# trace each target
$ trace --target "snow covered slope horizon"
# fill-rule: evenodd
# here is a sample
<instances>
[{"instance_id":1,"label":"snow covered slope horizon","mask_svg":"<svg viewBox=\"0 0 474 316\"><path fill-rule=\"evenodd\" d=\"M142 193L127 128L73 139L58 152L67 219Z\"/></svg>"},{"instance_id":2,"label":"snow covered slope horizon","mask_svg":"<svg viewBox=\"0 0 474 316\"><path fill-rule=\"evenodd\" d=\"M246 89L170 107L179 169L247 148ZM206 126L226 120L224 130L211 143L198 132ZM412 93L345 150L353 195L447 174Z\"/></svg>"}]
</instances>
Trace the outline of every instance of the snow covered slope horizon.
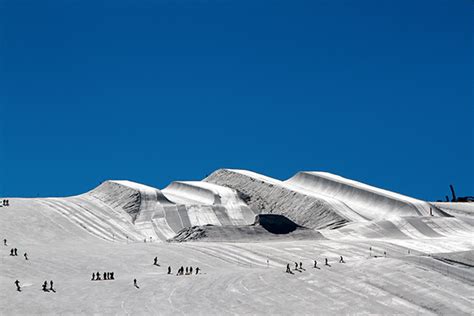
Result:
<instances>
[{"instance_id":1,"label":"snow covered slope horizon","mask_svg":"<svg viewBox=\"0 0 474 316\"><path fill-rule=\"evenodd\" d=\"M449 215L433 204L327 173L319 172L300 172L284 182L251 171L232 169L219 169L201 181L174 181L162 190L127 180L108 180L86 193L71 197L57 198L31 199L33 203L60 213L74 223L103 239L110 240L155 240L164 241L173 237L184 228L207 225L225 226L253 224L256 214L276 214L285 216L299 225L313 229L334 229L348 224L375 221L393 221L406 216L427 216L444 217Z\"/></svg>"},{"instance_id":2,"label":"snow covered slope horizon","mask_svg":"<svg viewBox=\"0 0 474 316\"><path fill-rule=\"evenodd\" d=\"M54 314L157 315L221 315L225 314L254 315L351 315L355 314L394 315L472 315L474 278L474 203L430 203L383 191L331 175L305 172L283 182L248 171L220 169L202 181L175 181L162 190L129 181L106 181L93 190L80 195L62 198L10 198L10 206L0 208L0 237L6 241L0 250L0 315ZM115 272L114 280L91 281L91 273ZM54 280L55 292L41 290L45 280ZM178 267L193 267L194 274L176 275ZM11 249L18 249L18 256L11 256ZM14 287L17 279L22 291Z\"/></svg>"}]
</instances>

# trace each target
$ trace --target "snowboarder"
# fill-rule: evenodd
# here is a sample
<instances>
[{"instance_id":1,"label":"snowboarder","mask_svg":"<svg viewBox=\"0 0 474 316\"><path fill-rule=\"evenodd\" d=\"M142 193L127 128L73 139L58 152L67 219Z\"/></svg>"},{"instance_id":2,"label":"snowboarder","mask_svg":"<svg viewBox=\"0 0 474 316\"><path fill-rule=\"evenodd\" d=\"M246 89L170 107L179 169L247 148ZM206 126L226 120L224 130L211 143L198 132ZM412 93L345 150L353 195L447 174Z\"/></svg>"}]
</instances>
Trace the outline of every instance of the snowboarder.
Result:
<instances>
[{"instance_id":1,"label":"snowboarder","mask_svg":"<svg viewBox=\"0 0 474 316\"><path fill-rule=\"evenodd\" d=\"M95 273L92 273L92 277L91 280L94 281L95 279Z\"/></svg>"},{"instance_id":2,"label":"snowboarder","mask_svg":"<svg viewBox=\"0 0 474 316\"><path fill-rule=\"evenodd\" d=\"M96 280L101 280L100 274L98 271L96 274Z\"/></svg>"},{"instance_id":3,"label":"snowboarder","mask_svg":"<svg viewBox=\"0 0 474 316\"><path fill-rule=\"evenodd\" d=\"M317 262L318 261L314 260L314 268L317 268Z\"/></svg>"},{"instance_id":4,"label":"snowboarder","mask_svg":"<svg viewBox=\"0 0 474 316\"><path fill-rule=\"evenodd\" d=\"M196 269L196 275L199 273L200 269L198 266Z\"/></svg>"},{"instance_id":5,"label":"snowboarder","mask_svg":"<svg viewBox=\"0 0 474 316\"><path fill-rule=\"evenodd\" d=\"M48 292L47 285L47 281L44 281L43 286L42 284L42 289L44 292Z\"/></svg>"},{"instance_id":6,"label":"snowboarder","mask_svg":"<svg viewBox=\"0 0 474 316\"><path fill-rule=\"evenodd\" d=\"M168 274L171 274L171 268L172 267L168 266Z\"/></svg>"},{"instance_id":7,"label":"snowboarder","mask_svg":"<svg viewBox=\"0 0 474 316\"><path fill-rule=\"evenodd\" d=\"M21 292L21 289L19 283L21 283L17 280L13 283L16 285L17 289L17 291Z\"/></svg>"},{"instance_id":8,"label":"snowboarder","mask_svg":"<svg viewBox=\"0 0 474 316\"><path fill-rule=\"evenodd\" d=\"M340 263L345 263L343 257L344 256L340 256L339 264Z\"/></svg>"},{"instance_id":9,"label":"snowboarder","mask_svg":"<svg viewBox=\"0 0 474 316\"><path fill-rule=\"evenodd\" d=\"M291 273L290 266L290 264L287 264L286 271L286 273Z\"/></svg>"},{"instance_id":10,"label":"snowboarder","mask_svg":"<svg viewBox=\"0 0 474 316\"><path fill-rule=\"evenodd\" d=\"M26 252L25 251L24 256L25 260L28 260L28 257Z\"/></svg>"},{"instance_id":11,"label":"snowboarder","mask_svg":"<svg viewBox=\"0 0 474 316\"><path fill-rule=\"evenodd\" d=\"M138 280L134 279L134 286L137 288L139 288L138 284L137 286L137 281Z\"/></svg>"}]
</instances>

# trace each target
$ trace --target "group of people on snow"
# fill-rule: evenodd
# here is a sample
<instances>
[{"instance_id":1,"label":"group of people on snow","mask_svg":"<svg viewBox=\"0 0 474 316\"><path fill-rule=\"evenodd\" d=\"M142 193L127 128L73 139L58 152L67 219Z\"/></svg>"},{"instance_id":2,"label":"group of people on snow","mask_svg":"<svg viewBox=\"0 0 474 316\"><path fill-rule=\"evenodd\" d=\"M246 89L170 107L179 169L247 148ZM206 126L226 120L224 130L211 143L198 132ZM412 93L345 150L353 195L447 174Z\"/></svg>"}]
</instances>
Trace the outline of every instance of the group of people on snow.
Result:
<instances>
[{"instance_id":1,"label":"group of people on snow","mask_svg":"<svg viewBox=\"0 0 474 316\"><path fill-rule=\"evenodd\" d=\"M106 280L115 280L114 273L115 272L103 272L103 275L102 273L103 278L101 278L101 273L99 272L94 273L93 271L91 281Z\"/></svg>"},{"instance_id":2,"label":"group of people on snow","mask_svg":"<svg viewBox=\"0 0 474 316\"><path fill-rule=\"evenodd\" d=\"M185 267L181 266L178 270L176 275L178 276L183 275L192 275L193 273L193 267ZM195 272L196 275L199 274L200 268L198 267L196 267ZM168 267L168 274L171 274L171 267Z\"/></svg>"},{"instance_id":3,"label":"group of people on snow","mask_svg":"<svg viewBox=\"0 0 474 316\"><path fill-rule=\"evenodd\" d=\"M53 287L53 282L51 279L49 283L50 285L49 290L48 287L48 282L46 281L45 280L42 286L42 290L45 292L56 292L54 288Z\"/></svg>"},{"instance_id":4,"label":"group of people on snow","mask_svg":"<svg viewBox=\"0 0 474 316\"><path fill-rule=\"evenodd\" d=\"M305 270L303 267L302 262L294 262L295 266L294 270L297 271L301 272ZM286 267L286 273L288 273L293 274L293 273L290 267L290 266L289 262ZM345 263L343 256L340 256L339 263ZM317 265L317 260L314 260L314 263L313 268L315 268L319 269ZM327 258L325 258L325 266L330 266L329 262Z\"/></svg>"}]
</instances>

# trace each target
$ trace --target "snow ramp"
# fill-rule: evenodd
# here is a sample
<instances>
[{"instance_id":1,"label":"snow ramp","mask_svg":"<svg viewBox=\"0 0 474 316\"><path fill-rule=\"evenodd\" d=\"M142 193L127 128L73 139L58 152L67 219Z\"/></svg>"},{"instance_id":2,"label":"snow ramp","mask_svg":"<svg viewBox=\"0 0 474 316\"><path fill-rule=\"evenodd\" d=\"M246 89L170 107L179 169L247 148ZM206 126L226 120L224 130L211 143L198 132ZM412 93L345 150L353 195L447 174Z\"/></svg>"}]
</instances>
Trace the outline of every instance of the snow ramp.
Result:
<instances>
[{"instance_id":1,"label":"snow ramp","mask_svg":"<svg viewBox=\"0 0 474 316\"><path fill-rule=\"evenodd\" d=\"M228 169L219 169L203 180L203 181L231 188L238 191L245 202L257 213L270 213L283 215L299 225L310 228L333 228L338 227L352 220L364 220L361 216L345 210L343 205L339 201L329 198L320 196L304 190L296 190L284 182L246 170Z\"/></svg>"},{"instance_id":2,"label":"snow ramp","mask_svg":"<svg viewBox=\"0 0 474 316\"><path fill-rule=\"evenodd\" d=\"M447 216L444 212L437 207L429 203L400 194L378 188L356 181L344 178L340 176L324 172L300 172L285 182L293 187L303 189L323 196L341 201L346 205L354 212L370 220L386 220L396 218L403 216Z\"/></svg>"},{"instance_id":3,"label":"snow ramp","mask_svg":"<svg viewBox=\"0 0 474 316\"><path fill-rule=\"evenodd\" d=\"M72 222L99 238L111 241L163 241L171 238L184 228L201 225L247 225L253 222L255 214L239 197L235 190L207 183L191 182L174 182L163 191L146 185L124 180L110 180L103 183L96 188L82 195L64 198L55 198L37 199L43 207L56 211Z\"/></svg>"}]
</instances>

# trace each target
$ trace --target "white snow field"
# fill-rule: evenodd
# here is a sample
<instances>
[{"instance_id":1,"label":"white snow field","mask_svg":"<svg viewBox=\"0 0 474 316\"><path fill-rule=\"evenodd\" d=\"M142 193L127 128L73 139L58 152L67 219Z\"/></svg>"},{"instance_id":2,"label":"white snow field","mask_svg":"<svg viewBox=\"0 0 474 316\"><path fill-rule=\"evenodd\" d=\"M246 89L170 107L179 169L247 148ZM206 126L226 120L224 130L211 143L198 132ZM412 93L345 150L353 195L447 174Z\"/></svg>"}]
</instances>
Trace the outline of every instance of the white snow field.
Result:
<instances>
[{"instance_id":1,"label":"white snow field","mask_svg":"<svg viewBox=\"0 0 474 316\"><path fill-rule=\"evenodd\" d=\"M128 181L107 181L91 191L77 196L62 198L9 198L10 207L0 207L0 315L64 314L133 315L249 315L345 315L349 314L392 315L474 315L474 203L429 203L326 173L302 172L284 182L248 171L221 168L202 181L175 181L162 190ZM114 272L115 280L90 281L92 272ZM179 266L201 268L200 274L175 276ZM56 292L42 292L41 285L46 280L53 280ZM303 269L294 270L294 262L303 263ZM20 280L21 292L16 291L14 280ZM12 248L18 248L18 256L9 256ZM153 257L158 257L159 266L153 265ZM293 272L285 273L287 263ZM172 267L172 275L167 274L168 265ZM132 285L135 278L139 288ZM341 255L345 262L338 263ZM330 265L323 264L326 257ZM23 258L26 251L29 261Z\"/></svg>"}]
</instances>

